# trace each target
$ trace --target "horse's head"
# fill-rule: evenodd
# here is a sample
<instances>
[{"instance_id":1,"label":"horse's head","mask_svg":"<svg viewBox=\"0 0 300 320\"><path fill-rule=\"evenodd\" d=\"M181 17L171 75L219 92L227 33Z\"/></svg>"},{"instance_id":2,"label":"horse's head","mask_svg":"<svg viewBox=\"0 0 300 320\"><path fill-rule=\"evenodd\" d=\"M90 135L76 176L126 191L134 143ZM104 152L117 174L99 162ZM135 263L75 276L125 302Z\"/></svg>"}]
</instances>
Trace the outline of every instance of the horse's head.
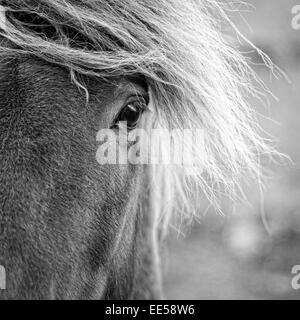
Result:
<instances>
[{"instance_id":1,"label":"horse's head","mask_svg":"<svg viewBox=\"0 0 300 320\"><path fill-rule=\"evenodd\" d=\"M13 59L8 63L1 64L0 99L0 116L1 120L0 137L1 144L0 165L1 194L0 198L1 222L0 262L7 270L7 293L8 297L36 298L101 296L108 280L108 269L117 270L133 253L132 241L136 236L136 217L138 197L142 188L142 166L100 165L95 158L99 144L96 140L98 129L113 127L117 124L119 111L135 106L137 115L123 111L123 120L134 122L145 106L141 105L147 100L147 92L143 82L132 81L128 79L116 79L110 82L91 79L84 81L89 94L89 102L87 106L85 96L71 81L69 73L64 69L31 57ZM95 289L95 282L102 284ZM124 273L123 278L131 276Z\"/></svg>"},{"instance_id":2,"label":"horse's head","mask_svg":"<svg viewBox=\"0 0 300 320\"><path fill-rule=\"evenodd\" d=\"M226 43L214 21L216 15L224 19L224 12L218 5L207 2L188 1L184 4L177 0L155 1L56 1L29 1L2 2L0 53L0 264L5 267L7 276L7 289L0 292L0 296L6 298L105 298L154 297L159 290L157 283L157 224L169 221L170 213L181 210L192 212L189 196L197 187L215 204L215 185L234 191L238 175L258 173L257 152L268 150L263 141L253 130L251 113L242 96L252 90L249 80L252 76L243 58ZM96 138L100 129L109 129L116 133L120 130L118 123L125 120L130 130L140 126L143 119L155 125L177 128L203 129L205 146L192 148L203 169L195 167L185 180L185 167L178 170L149 170L148 166L125 164L98 164L96 156L99 145ZM151 120L149 116L149 103L153 105ZM117 140L118 154L121 149Z\"/></svg>"}]
</instances>

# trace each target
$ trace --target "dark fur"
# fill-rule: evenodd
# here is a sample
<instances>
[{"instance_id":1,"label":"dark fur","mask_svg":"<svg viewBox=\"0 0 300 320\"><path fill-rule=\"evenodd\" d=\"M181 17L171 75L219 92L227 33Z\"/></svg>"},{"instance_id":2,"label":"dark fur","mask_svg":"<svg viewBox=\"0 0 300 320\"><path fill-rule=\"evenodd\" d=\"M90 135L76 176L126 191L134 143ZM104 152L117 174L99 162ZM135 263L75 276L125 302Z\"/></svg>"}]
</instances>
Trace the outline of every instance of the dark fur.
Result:
<instances>
[{"instance_id":1,"label":"dark fur","mask_svg":"<svg viewBox=\"0 0 300 320\"><path fill-rule=\"evenodd\" d=\"M7 270L7 290L0 292L0 298L32 299L149 298L159 297L159 286L155 272L151 236L147 234L151 220L139 213L137 202L143 183L142 167L99 166L95 157L97 149L96 134L100 127L108 127L110 119L107 112L107 105L114 103L114 93L120 78L111 83L85 78L85 83L90 94L90 104L86 105L85 97L71 81L68 71L30 57L1 63L0 96L0 231L0 262Z\"/></svg>"}]
</instances>

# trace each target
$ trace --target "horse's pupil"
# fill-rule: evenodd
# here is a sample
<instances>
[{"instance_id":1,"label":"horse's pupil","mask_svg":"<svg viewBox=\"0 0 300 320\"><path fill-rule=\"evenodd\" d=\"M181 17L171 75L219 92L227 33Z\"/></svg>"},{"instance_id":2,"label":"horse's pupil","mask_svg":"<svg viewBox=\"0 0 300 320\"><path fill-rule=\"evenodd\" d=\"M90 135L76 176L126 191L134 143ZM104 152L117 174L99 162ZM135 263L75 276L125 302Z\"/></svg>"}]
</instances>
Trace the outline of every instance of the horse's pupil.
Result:
<instances>
[{"instance_id":1,"label":"horse's pupil","mask_svg":"<svg viewBox=\"0 0 300 320\"><path fill-rule=\"evenodd\" d=\"M126 125L129 130L135 129L139 121L142 114L146 109L147 107L148 101L146 98L142 97L139 96L138 99L129 103L124 107L123 108L115 119L113 125L110 127L117 129L123 127L125 124L126 121Z\"/></svg>"},{"instance_id":2,"label":"horse's pupil","mask_svg":"<svg viewBox=\"0 0 300 320\"><path fill-rule=\"evenodd\" d=\"M130 128L134 127L137 123L139 119L141 112L140 108L133 106L135 105L130 105L126 107L125 107L121 113L119 118L118 121L126 121L129 128Z\"/></svg>"}]
</instances>

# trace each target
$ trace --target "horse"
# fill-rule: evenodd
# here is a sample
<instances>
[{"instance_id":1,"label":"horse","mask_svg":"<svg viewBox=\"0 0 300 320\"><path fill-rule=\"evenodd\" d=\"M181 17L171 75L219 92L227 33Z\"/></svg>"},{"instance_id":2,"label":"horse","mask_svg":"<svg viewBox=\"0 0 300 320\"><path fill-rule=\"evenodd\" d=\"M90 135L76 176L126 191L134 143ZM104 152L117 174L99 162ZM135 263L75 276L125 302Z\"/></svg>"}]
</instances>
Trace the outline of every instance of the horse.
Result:
<instances>
[{"instance_id":1,"label":"horse","mask_svg":"<svg viewBox=\"0 0 300 320\"><path fill-rule=\"evenodd\" d=\"M219 197L224 195L236 200L241 193L241 182L245 176L260 182L262 175L261 157L275 152L263 137L256 118L256 113L249 103L248 96L260 97L260 83L245 57L223 30L227 28L239 32L228 17L226 4L208 0L19 0L11 1L1 0L0 43L0 264L6 270L6 290L0 290L0 299L159 299L163 297L161 268L161 252L170 226L190 223L197 213L202 196L220 212ZM201 130L203 138L193 142L191 150L197 165L170 165L119 163L98 163L96 155L101 143L97 138L99 130L106 129L118 134L122 122L129 133L138 128L146 128L147 132L154 128ZM266 63L269 58L259 51ZM162 139L162 151L167 142ZM121 147L117 155L125 151Z\"/></svg>"}]
</instances>

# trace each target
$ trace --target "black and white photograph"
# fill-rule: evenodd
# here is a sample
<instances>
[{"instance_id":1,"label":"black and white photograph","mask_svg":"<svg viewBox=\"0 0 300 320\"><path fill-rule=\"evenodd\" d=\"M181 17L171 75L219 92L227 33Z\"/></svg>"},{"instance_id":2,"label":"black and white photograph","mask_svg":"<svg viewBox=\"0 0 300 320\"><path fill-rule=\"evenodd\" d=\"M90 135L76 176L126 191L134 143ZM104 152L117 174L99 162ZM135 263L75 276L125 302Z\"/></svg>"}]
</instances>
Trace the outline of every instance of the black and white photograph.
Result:
<instances>
[{"instance_id":1,"label":"black and white photograph","mask_svg":"<svg viewBox=\"0 0 300 320\"><path fill-rule=\"evenodd\" d=\"M166 316L200 318L199 300L300 300L300 1L294 0L0 0L0 300L99 300L99 314L108 319L113 316L123 319Z\"/></svg>"}]
</instances>

